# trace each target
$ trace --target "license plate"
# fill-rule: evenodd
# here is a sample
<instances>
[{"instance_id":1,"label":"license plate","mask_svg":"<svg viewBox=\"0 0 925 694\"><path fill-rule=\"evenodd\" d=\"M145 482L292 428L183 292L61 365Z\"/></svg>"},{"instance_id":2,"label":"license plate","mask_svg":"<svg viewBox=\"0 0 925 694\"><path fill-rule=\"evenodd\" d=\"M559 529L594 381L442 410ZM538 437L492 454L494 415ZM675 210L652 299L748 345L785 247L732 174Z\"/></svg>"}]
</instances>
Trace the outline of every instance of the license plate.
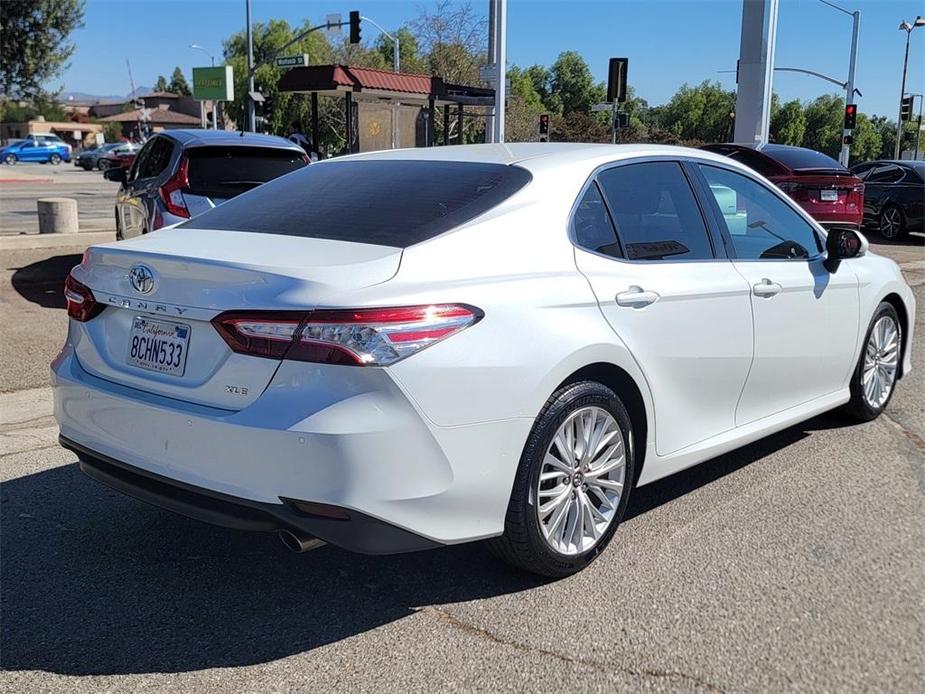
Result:
<instances>
[{"instance_id":1,"label":"license plate","mask_svg":"<svg viewBox=\"0 0 925 694\"><path fill-rule=\"evenodd\" d=\"M137 315L133 320L129 341L127 363L144 369L181 377L184 373L191 329L188 325L152 319Z\"/></svg>"},{"instance_id":2,"label":"license plate","mask_svg":"<svg viewBox=\"0 0 925 694\"><path fill-rule=\"evenodd\" d=\"M832 202L837 201L838 197L838 190L820 190L820 200L823 201Z\"/></svg>"}]
</instances>

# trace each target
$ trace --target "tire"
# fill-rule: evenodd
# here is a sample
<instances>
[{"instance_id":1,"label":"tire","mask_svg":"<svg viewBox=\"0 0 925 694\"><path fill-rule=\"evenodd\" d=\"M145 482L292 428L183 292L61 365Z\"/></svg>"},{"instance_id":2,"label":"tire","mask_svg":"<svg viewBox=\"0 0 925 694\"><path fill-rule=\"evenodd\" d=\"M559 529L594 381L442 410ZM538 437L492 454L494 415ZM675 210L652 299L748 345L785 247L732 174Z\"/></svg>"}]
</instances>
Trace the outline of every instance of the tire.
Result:
<instances>
[{"instance_id":1,"label":"tire","mask_svg":"<svg viewBox=\"0 0 925 694\"><path fill-rule=\"evenodd\" d=\"M17 162L17 156L11 153L4 156L4 162L9 165L15 165Z\"/></svg>"},{"instance_id":2,"label":"tire","mask_svg":"<svg viewBox=\"0 0 925 694\"><path fill-rule=\"evenodd\" d=\"M51 164L56 166L60 164L62 160L59 154L52 154L50 157L49 161Z\"/></svg>"},{"instance_id":3,"label":"tire","mask_svg":"<svg viewBox=\"0 0 925 694\"><path fill-rule=\"evenodd\" d=\"M851 399L844 409L854 419L866 422L874 419L882 413L892 397L901 364L902 348L902 325L894 307L886 302L881 302L874 313L865 336L858 362L850 383ZM871 396L875 379L883 379L888 376L889 383L885 390L877 389L876 397ZM881 332L883 325L892 326L892 331ZM887 344L882 344L890 334L894 339Z\"/></svg>"},{"instance_id":4,"label":"tire","mask_svg":"<svg viewBox=\"0 0 925 694\"><path fill-rule=\"evenodd\" d=\"M98 170L102 172L107 170L110 166L110 163L107 159L101 158L97 160L97 166Z\"/></svg>"},{"instance_id":5,"label":"tire","mask_svg":"<svg viewBox=\"0 0 925 694\"><path fill-rule=\"evenodd\" d=\"M625 407L619 398L610 388L594 381L583 381L564 386L550 396L534 423L520 460L505 520L505 530L502 536L488 540L488 546L498 557L518 568L547 577L564 577L578 572L594 560L606 548L625 513L635 475L632 423ZM555 437L575 422L589 421L580 419L589 416L607 425L609 440L602 442L604 454L599 457L597 447L586 468L582 461L573 464L572 477L561 471L559 445ZM597 472L611 465L613 469L608 474L617 477L622 466L622 488L605 504L598 484L605 483L611 488L618 482ZM574 540L567 526L581 516L581 539L564 549L556 542L557 528ZM548 506L560 498L566 498L542 520L538 504L545 494ZM609 514L604 527L598 527L589 503ZM586 507L592 536L585 535ZM561 475L554 479L540 480L541 471L544 476ZM617 446L616 431L622 437L621 446ZM558 460L550 466L549 458ZM622 457L622 465L616 463ZM571 526L577 530L577 522Z\"/></svg>"},{"instance_id":6,"label":"tire","mask_svg":"<svg viewBox=\"0 0 925 694\"><path fill-rule=\"evenodd\" d=\"M878 216L878 230L880 234L884 239L892 241L898 240L905 236L906 228L906 224L904 216L901 209L897 205L890 204L883 207Z\"/></svg>"}]
</instances>

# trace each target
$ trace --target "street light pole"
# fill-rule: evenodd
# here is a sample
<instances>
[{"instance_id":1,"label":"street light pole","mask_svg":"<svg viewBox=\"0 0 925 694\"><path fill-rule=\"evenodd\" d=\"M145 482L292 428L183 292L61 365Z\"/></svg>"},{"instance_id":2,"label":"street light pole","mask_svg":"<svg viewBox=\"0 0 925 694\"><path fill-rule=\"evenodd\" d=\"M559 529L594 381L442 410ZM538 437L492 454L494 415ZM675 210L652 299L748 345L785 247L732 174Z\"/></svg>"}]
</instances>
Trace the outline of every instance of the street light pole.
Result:
<instances>
[{"instance_id":1,"label":"street light pole","mask_svg":"<svg viewBox=\"0 0 925 694\"><path fill-rule=\"evenodd\" d=\"M253 42L251 12L251 0L246 0L246 31L247 49L248 93L246 98L247 108L247 130L252 132L255 131L255 106L252 94L255 90L253 64L254 59L253 52Z\"/></svg>"},{"instance_id":2,"label":"street light pole","mask_svg":"<svg viewBox=\"0 0 925 694\"><path fill-rule=\"evenodd\" d=\"M380 32L383 35L393 42L393 72L400 72L400 46L399 39L388 32L380 25L372 19L366 16L361 16L361 21L366 21L374 25Z\"/></svg>"},{"instance_id":3,"label":"street light pole","mask_svg":"<svg viewBox=\"0 0 925 694\"><path fill-rule=\"evenodd\" d=\"M845 86L846 94L845 104L854 103L855 87L855 77L858 48L860 15L859 11L850 12L839 6L827 0L819 0L824 4L852 17L853 21L852 39L849 63L848 79ZM840 163L847 168L850 155L850 145L845 143L845 138L851 134L849 130L843 128L842 146L839 159Z\"/></svg>"},{"instance_id":4,"label":"street light pole","mask_svg":"<svg viewBox=\"0 0 925 694\"><path fill-rule=\"evenodd\" d=\"M907 73L910 39L912 31L916 28L921 26L925 26L925 18L919 15L912 24L904 20L899 27L899 30L905 31L907 35L906 39L904 60L902 77L900 99L900 113L897 122L897 126L896 141L894 149L894 158L899 159L901 155L901 144L903 129L903 122L901 112L901 108L902 100L905 95L905 89Z\"/></svg>"}]
</instances>

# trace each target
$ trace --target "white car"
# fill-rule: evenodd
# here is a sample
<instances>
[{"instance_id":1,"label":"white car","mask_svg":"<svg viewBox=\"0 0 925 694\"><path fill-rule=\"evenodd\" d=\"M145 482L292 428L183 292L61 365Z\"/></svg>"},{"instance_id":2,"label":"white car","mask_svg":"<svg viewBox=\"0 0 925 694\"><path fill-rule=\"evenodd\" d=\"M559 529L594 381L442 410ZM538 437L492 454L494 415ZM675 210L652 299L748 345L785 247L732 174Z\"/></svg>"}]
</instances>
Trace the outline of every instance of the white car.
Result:
<instances>
[{"instance_id":1,"label":"white car","mask_svg":"<svg viewBox=\"0 0 925 694\"><path fill-rule=\"evenodd\" d=\"M894 262L869 252L865 239L850 229L825 232L798 206L763 178L733 160L703 151L655 146L515 144L432 148L363 154L324 162L284 176L175 228L91 248L67 279L69 337L52 367L61 444L76 452L87 475L136 497L198 519L232 527L279 532L288 546L300 550L322 541L366 553L400 552L485 539L502 557L530 571L558 577L582 569L605 548L625 512L631 490L839 406L863 421L882 413L898 379L909 372L915 300Z\"/></svg>"}]
</instances>

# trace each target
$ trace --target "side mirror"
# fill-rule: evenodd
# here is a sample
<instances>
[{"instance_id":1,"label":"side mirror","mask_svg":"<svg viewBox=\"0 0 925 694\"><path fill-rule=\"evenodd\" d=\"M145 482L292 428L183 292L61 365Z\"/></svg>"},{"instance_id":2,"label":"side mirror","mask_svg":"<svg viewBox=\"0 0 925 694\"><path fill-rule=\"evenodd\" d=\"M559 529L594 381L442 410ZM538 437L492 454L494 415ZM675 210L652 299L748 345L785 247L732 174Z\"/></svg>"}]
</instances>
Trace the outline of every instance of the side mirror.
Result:
<instances>
[{"instance_id":1,"label":"side mirror","mask_svg":"<svg viewBox=\"0 0 925 694\"><path fill-rule=\"evenodd\" d=\"M113 167L105 170L103 173L104 179L124 184L127 179L127 169L123 167Z\"/></svg>"},{"instance_id":2,"label":"side mirror","mask_svg":"<svg viewBox=\"0 0 925 694\"><path fill-rule=\"evenodd\" d=\"M868 251L868 242L859 232L849 228L833 228L828 230L826 241L827 258L824 263L826 269L833 273L837 271L841 260L863 256Z\"/></svg>"}]
</instances>

